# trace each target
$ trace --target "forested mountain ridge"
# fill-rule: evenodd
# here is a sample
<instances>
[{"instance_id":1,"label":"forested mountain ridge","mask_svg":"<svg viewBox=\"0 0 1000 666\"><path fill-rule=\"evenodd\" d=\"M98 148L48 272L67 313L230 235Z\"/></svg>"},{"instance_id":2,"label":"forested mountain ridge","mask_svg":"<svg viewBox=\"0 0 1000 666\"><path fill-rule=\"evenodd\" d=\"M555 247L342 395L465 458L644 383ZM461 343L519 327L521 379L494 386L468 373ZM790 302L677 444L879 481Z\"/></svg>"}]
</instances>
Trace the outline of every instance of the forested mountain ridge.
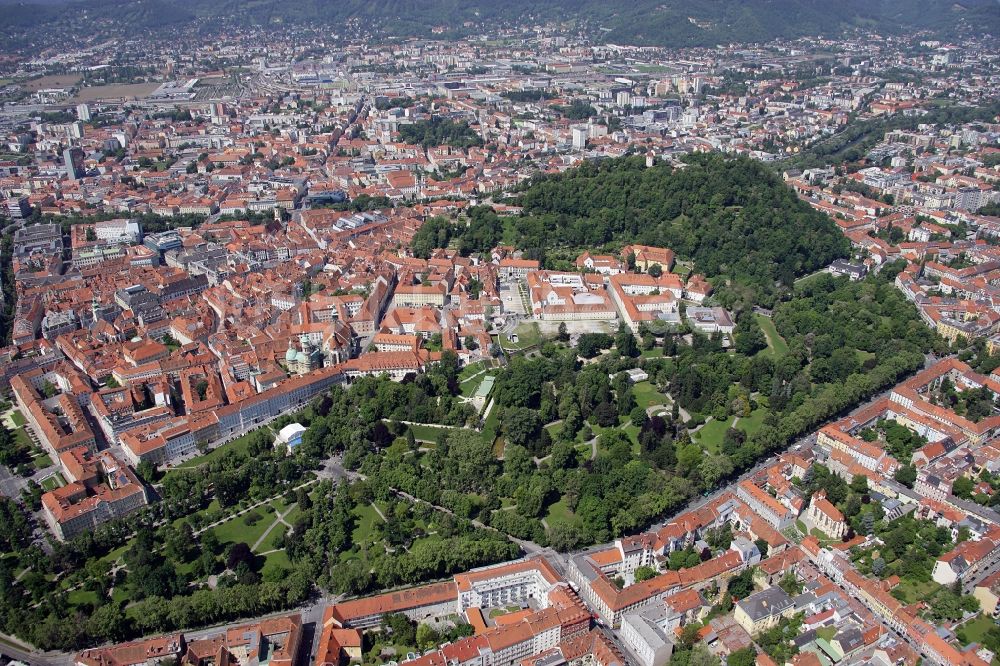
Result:
<instances>
[{"instance_id":1,"label":"forested mountain ridge","mask_svg":"<svg viewBox=\"0 0 1000 666\"><path fill-rule=\"evenodd\" d=\"M927 30L955 35L970 31L1000 33L1000 12L993 0L964 0L960 3L944 3L933 0L890 0L823 2L816 0L641 0L623 4L599 2L595 0L512 0L506 3L493 3L482 0L298 0L294 2L275 0L90 0L57 4L43 0L35 2L3 2L13 9L0 13L0 26L24 26L68 19L66 4L74 4L72 19L82 26L112 18L119 29L168 27L193 21L197 17L250 25L287 24L320 24L334 26L355 18L395 36L429 36L433 27L451 28L453 36L481 32L482 25L531 25L551 20L570 21L609 42L663 46L711 46L721 43L763 41L812 35L832 36L856 28L872 29L886 34Z\"/></svg>"}]
</instances>

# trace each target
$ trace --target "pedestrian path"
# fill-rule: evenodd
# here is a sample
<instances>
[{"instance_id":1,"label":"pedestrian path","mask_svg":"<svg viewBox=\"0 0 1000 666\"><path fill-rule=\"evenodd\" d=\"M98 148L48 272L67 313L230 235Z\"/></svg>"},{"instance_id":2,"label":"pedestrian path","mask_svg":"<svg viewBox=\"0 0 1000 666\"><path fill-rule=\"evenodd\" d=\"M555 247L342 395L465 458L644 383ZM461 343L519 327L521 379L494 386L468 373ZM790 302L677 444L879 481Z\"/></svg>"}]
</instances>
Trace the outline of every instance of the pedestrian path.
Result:
<instances>
[{"instance_id":1,"label":"pedestrian path","mask_svg":"<svg viewBox=\"0 0 1000 666\"><path fill-rule=\"evenodd\" d=\"M286 509L284 513L277 513L274 520L255 542L251 547L252 551L256 552L257 548L263 543L271 532L278 524L283 524L291 530L291 525L285 521L285 517L291 512L296 505L295 502Z\"/></svg>"},{"instance_id":2,"label":"pedestrian path","mask_svg":"<svg viewBox=\"0 0 1000 666\"><path fill-rule=\"evenodd\" d=\"M212 528L228 522L245 514L252 510L269 503L282 495L276 495L251 505L237 512L194 531L195 536L199 535ZM294 491L311 485L316 483L318 479L313 479L291 489Z\"/></svg>"}]
</instances>

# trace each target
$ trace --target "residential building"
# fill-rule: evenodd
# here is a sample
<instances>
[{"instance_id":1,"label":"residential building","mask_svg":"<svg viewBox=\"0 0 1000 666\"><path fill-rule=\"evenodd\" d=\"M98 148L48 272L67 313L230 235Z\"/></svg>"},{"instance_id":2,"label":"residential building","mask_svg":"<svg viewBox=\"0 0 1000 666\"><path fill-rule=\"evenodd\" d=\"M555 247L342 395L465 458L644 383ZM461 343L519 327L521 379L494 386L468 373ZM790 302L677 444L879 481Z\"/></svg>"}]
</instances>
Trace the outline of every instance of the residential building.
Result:
<instances>
[{"instance_id":1,"label":"residential building","mask_svg":"<svg viewBox=\"0 0 1000 666\"><path fill-rule=\"evenodd\" d=\"M737 623L753 636L778 624L781 619L788 616L794 612L795 608L792 598L779 587L775 586L755 593L737 602L734 611L734 618Z\"/></svg>"}]
</instances>

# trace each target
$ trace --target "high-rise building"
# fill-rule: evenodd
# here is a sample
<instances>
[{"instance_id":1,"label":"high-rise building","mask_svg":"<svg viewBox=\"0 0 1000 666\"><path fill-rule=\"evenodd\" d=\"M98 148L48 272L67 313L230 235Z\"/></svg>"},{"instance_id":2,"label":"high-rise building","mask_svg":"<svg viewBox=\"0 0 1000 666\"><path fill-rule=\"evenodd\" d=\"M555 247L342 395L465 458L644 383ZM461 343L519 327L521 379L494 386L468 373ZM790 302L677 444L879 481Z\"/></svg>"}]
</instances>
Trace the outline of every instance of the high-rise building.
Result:
<instances>
[{"instance_id":1,"label":"high-rise building","mask_svg":"<svg viewBox=\"0 0 1000 666\"><path fill-rule=\"evenodd\" d=\"M91 115L89 107L87 104L83 103L84 104L79 104L76 108L78 118L80 121L87 122L91 120Z\"/></svg>"},{"instance_id":2,"label":"high-rise building","mask_svg":"<svg viewBox=\"0 0 1000 666\"><path fill-rule=\"evenodd\" d=\"M77 180L83 177L85 173L83 161L84 155L82 149L75 147L71 147L64 150L63 154L67 177L71 180Z\"/></svg>"}]
</instances>

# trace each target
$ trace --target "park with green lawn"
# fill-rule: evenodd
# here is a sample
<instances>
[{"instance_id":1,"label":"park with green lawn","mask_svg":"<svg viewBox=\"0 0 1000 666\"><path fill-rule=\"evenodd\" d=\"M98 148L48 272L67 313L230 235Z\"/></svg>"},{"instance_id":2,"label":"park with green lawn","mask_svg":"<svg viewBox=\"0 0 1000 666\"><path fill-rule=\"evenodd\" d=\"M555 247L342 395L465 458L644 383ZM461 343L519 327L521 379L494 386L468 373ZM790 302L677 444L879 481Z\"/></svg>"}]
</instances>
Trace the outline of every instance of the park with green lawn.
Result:
<instances>
[{"instance_id":1,"label":"park with green lawn","mask_svg":"<svg viewBox=\"0 0 1000 666\"><path fill-rule=\"evenodd\" d=\"M788 353L789 349L788 345L784 338L779 334L772 319L764 314L756 313L754 316L758 324L764 333L767 343L767 348L766 353L774 357L781 356Z\"/></svg>"},{"instance_id":2,"label":"park with green lawn","mask_svg":"<svg viewBox=\"0 0 1000 666\"><path fill-rule=\"evenodd\" d=\"M760 429L769 411L764 407L758 407L745 417L730 416L724 421L717 421L713 418L709 420L692 435L693 440L701 444L711 453L718 453L726 433L731 427L741 431L747 435L752 435Z\"/></svg>"}]
</instances>

